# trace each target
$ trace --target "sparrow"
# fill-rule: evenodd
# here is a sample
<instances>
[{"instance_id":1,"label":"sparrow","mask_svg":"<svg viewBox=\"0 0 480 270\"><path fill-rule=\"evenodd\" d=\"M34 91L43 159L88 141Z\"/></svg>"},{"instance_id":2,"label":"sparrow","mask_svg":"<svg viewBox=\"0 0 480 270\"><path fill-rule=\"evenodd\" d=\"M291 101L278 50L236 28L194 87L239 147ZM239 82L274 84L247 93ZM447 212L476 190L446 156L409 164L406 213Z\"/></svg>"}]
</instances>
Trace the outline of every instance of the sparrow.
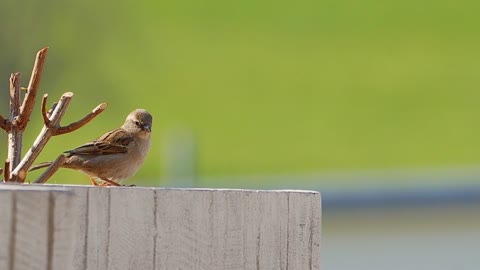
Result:
<instances>
[{"instance_id":1,"label":"sparrow","mask_svg":"<svg viewBox=\"0 0 480 270\"><path fill-rule=\"evenodd\" d=\"M67 157L61 167L81 171L89 177L93 185L98 186L120 186L124 180L134 175L143 164L150 147L151 141L152 115L144 109L136 109L128 115L124 123L120 128L114 129L108 132L94 140L71 150L65 151ZM50 166L52 162L45 162L33 166L28 170L31 171ZM100 184L95 179L99 179L104 182Z\"/></svg>"}]
</instances>

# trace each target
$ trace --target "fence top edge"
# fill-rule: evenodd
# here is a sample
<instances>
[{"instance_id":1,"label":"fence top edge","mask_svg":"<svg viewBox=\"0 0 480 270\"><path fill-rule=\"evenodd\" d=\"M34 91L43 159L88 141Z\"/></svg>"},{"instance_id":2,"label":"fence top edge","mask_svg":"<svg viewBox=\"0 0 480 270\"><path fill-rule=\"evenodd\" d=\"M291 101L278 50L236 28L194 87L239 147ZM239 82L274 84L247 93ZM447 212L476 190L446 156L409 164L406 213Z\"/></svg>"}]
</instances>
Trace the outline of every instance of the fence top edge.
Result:
<instances>
[{"instance_id":1,"label":"fence top edge","mask_svg":"<svg viewBox=\"0 0 480 270\"><path fill-rule=\"evenodd\" d=\"M69 193L73 190L70 187L66 186L62 186L58 185L54 186L50 186L30 184L18 184L10 183L6 184L1 182L0 187L0 192L17 191L31 191L52 192L56 192Z\"/></svg>"},{"instance_id":2,"label":"fence top edge","mask_svg":"<svg viewBox=\"0 0 480 270\"><path fill-rule=\"evenodd\" d=\"M119 189L142 190L171 191L178 191L201 192L234 192L257 193L290 193L313 194L320 194L320 192L311 190L293 189L264 190L260 189L242 189L220 188L185 188L163 187L139 187L141 186L131 187L124 186L118 187L99 187L83 185L74 185L70 184L66 185L52 184L41 184L19 185L0 185L0 190L3 188L10 189L7 187L15 187L14 190L20 190L28 188L34 190L57 190L62 191L69 190L78 188L95 189L103 188L112 189Z\"/></svg>"}]
</instances>

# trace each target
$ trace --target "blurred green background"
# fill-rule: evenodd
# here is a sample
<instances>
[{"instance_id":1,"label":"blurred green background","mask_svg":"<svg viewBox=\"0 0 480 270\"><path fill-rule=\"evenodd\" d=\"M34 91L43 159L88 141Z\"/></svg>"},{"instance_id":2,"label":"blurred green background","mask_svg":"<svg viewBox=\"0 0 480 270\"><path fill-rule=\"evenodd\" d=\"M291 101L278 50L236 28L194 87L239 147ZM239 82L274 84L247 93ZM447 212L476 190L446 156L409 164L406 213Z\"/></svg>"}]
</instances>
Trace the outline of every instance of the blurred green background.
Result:
<instances>
[{"instance_id":1,"label":"blurred green background","mask_svg":"<svg viewBox=\"0 0 480 270\"><path fill-rule=\"evenodd\" d=\"M8 77L11 72L21 71L23 86L27 86L35 54L41 47L50 46L39 94L49 93L51 102L58 99L65 90L76 94L62 123L77 120L101 102L109 102L108 109L87 126L71 134L53 138L38 161L53 159L61 151L75 147L121 124L128 113L139 106L148 110L154 115L153 144L145 165L131 181L141 185L163 185L168 174L168 143L179 133L187 133L192 137L195 172L199 175L197 186L233 186L230 182L220 180L226 176L304 174L315 172L477 166L480 161L478 153L480 132L479 124L480 48L478 1L376 1L331 0L321 1L199 1L23 1L3 0L0 6L0 73L2 80L0 113L5 116L8 111ZM40 129L39 101L25 136L24 151L29 147ZM62 170L51 182L88 183L88 179L79 173ZM234 186L255 187L265 184L246 180ZM0 149L0 156L6 156L6 142Z\"/></svg>"},{"instance_id":2,"label":"blurred green background","mask_svg":"<svg viewBox=\"0 0 480 270\"><path fill-rule=\"evenodd\" d=\"M101 102L109 102L108 109L85 127L73 133L53 138L39 158L38 162L53 159L62 151L73 148L121 125L129 112L141 106L154 115L152 148L144 166L129 182L139 185L264 188L310 188L322 191L323 218L322 243L322 269L478 269L479 210L480 144L479 106L480 94L480 2L465 0L410 1L346 0L252 1L105 1L1 0L0 8L0 113L6 117L8 110L8 79L11 72L21 71L23 86L27 86L35 54L41 47L50 46L39 94L50 93L50 104L68 90L76 94L62 123L76 121ZM40 98L24 138L24 152L31 145L41 128ZM90 184L87 177L77 172L62 169L48 183ZM6 135L1 134L0 157L6 157ZM40 174L34 171L27 179L33 180Z\"/></svg>"}]
</instances>

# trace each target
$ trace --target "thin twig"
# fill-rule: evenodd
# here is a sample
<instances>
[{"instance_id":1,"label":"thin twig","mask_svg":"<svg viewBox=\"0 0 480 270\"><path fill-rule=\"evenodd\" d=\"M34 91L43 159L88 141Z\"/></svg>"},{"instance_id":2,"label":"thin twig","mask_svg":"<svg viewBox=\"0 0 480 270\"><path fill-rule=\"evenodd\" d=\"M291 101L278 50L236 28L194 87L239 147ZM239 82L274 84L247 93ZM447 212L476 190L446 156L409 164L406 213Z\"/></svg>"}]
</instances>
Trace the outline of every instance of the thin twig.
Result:
<instances>
[{"instance_id":1,"label":"thin twig","mask_svg":"<svg viewBox=\"0 0 480 270\"><path fill-rule=\"evenodd\" d=\"M7 158L4 164L4 181L7 182L10 180L10 160L8 159Z\"/></svg>"},{"instance_id":2,"label":"thin twig","mask_svg":"<svg viewBox=\"0 0 480 270\"><path fill-rule=\"evenodd\" d=\"M47 55L48 47L38 50L35 61L30 80L24 100L20 109L20 114L18 118L19 127L18 125L19 130L24 130L30 118L35 102L35 100L42 73L45 60Z\"/></svg>"},{"instance_id":3,"label":"thin twig","mask_svg":"<svg viewBox=\"0 0 480 270\"><path fill-rule=\"evenodd\" d=\"M11 127L11 123L1 115L0 116L0 128L6 131L7 132L9 132Z\"/></svg>"},{"instance_id":4,"label":"thin twig","mask_svg":"<svg viewBox=\"0 0 480 270\"><path fill-rule=\"evenodd\" d=\"M48 111L46 110L46 106L48 95L49 94L44 94L43 99L42 97L41 110L44 123L47 127L52 127L49 118Z\"/></svg>"},{"instance_id":5,"label":"thin twig","mask_svg":"<svg viewBox=\"0 0 480 270\"><path fill-rule=\"evenodd\" d=\"M22 129L19 128L17 119L20 113L20 73L12 73L10 77L10 123L12 123L8 136L8 155L7 157L10 161L10 169L13 170L19 163L21 158L22 148Z\"/></svg>"},{"instance_id":6,"label":"thin twig","mask_svg":"<svg viewBox=\"0 0 480 270\"><path fill-rule=\"evenodd\" d=\"M46 144L53 134L52 129L46 126L44 126L34 142L32 146L25 155L20 164L16 167L12 173L12 178L20 182L24 182L28 170L43 149ZM58 126L64 114L73 95L74 94L70 92L68 92L63 94L61 98L51 116L50 119L52 126Z\"/></svg>"},{"instance_id":7,"label":"thin twig","mask_svg":"<svg viewBox=\"0 0 480 270\"><path fill-rule=\"evenodd\" d=\"M97 107L93 109L90 113L80 120L72 123L66 126L60 127L54 129L53 136L61 135L63 134L72 132L87 124L89 122L99 114L104 111L107 107L107 103L102 103L97 106Z\"/></svg>"},{"instance_id":8,"label":"thin twig","mask_svg":"<svg viewBox=\"0 0 480 270\"><path fill-rule=\"evenodd\" d=\"M52 163L45 171L41 176L34 181L34 183L45 183L52 175L56 173L56 172L61 166L65 161L66 157L66 156L62 154L58 156L56 160L52 162Z\"/></svg>"}]
</instances>

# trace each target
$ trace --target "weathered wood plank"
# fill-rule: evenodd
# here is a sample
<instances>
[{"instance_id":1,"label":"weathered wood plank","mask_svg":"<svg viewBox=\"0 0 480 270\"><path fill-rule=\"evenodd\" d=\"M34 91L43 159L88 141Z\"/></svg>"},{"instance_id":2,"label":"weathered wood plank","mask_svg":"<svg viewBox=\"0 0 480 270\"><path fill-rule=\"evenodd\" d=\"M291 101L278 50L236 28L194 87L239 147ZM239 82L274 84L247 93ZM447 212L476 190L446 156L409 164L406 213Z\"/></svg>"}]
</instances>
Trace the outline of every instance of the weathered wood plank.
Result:
<instances>
[{"instance_id":1,"label":"weathered wood plank","mask_svg":"<svg viewBox=\"0 0 480 270\"><path fill-rule=\"evenodd\" d=\"M67 262L74 270L135 269L195 269L204 270L245 269L319 269L321 212L320 194L315 192L297 191L265 191L243 190L147 188L65 186L71 193L49 193L44 191L55 187L45 185L42 192L30 192L27 197L25 191L4 192L0 198L0 203L10 206L0 208L0 214L8 219L0 219L0 239L4 245L0 247L0 264L9 265L13 262L14 269L70 269L60 267ZM11 253L11 238L15 247Z\"/></svg>"},{"instance_id":2,"label":"weathered wood plank","mask_svg":"<svg viewBox=\"0 0 480 270\"><path fill-rule=\"evenodd\" d=\"M154 251L155 223L155 210L154 189L128 188L114 188L110 190L110 215L108 245L108 269L143 269L145 270L154 269Z\"/></svg>"},{"instance_id":3,"label":"weathered wood plank","mask_svg":"<svg viewBox=\"0 0 480 270\"><path fill-rule=\"evenodd\" d=\"M108 261L109 257L108 253L109 249L110 225L110 215L111 211L110 204L110 190L101 188L89 188L88 191L86 216L85 218L87 223L87 234L85 235L86 245L85 250L86 256L85 260L86 268L83 269L96 270L104 270L108 269Z\"/></svg>"},{"instance_id":4,"label":"weathered wood plank","mask_svg":"<svg viewBox=\"0 0 480 270\"><path fill-rule=\"evenodd\" d=\"M72 201L72 205L71 209L72 213L76 216L75 226L73 226L73 251L74 255L72 261L72 268L75 270L83 270L87 269L87 243L88 241L87 236L89 231L88 226L88 199L89 189L87 188L72 186L68 186L71 187L75 195Z\"/></svg>"},{"instance_id":5,"label":"weathered wood plank","mask_svg":"<svg viewBox=\"0 0 480 270\"><path fill-rule=\"evenodd\" d=\"M4 190L0 189L0 266L4 266L6 269L10 269L11 258L12 240L12 235L15 233L14 228L15 219L14 221L14 214L16 206L16 203L14 199L14 192L9 190Z\"/></svg>"},{"instance_id":6,"label":"weathered wood plank","mask_svg":"<svg viewBox=\"0 0 480 270\"><path fill-rule=\"evenodd\" d=\"M0 224L0 239L2 240L0 250L0 258L3 269L53 270L58 269L70 269L72 250L71 231L73 218L69 216L69 208L73 194L61 188L55 188L13 185L0 185L0 204L2 202Z\"/></svg>"},{"instance_id":7,"label":"weathered wood plank","mask_svg":"<svg viewBox=\"0 0 480 270\"><path fill-rule=\"evenodd\" d=\"M293 192L288 194L288 207L289 211L288 230L288 269L319 269L319 258L320 254L319 245L320 241L319 236L321 228L321 223L320 219L321 212L316 209L320 209L320 195L317 193L306 194Z\"/></svg>"},{"instance_id":8,"label":"weathered wood plank","mask_svg":"<svg viewBox=\"0 0 480 270\"><path fill-rule=\"evenodd\" d=\"M73 269L73 265L72 265L74 245L73 241L74 239L74 229L77 225L78 217L75 212L72 211L73 201L73 192L69 191L69 192L53 192L49 200L51 200L50 205L54 205L53 215L53 220L50 221L49 236L49 246L51 246L51 255L49 255L51 262L47 266L47 270L54 269L62 270L63 269Z\"/></svg>"},{"instance_id":9,"label":"weathered wood plank","mask_svg":"<svg viewBox=\"0 0 480 270\"><path fill-rule=\"evenodd\" d=\"M260 229L258 233L259 248L258 261L256 269L286 269L287 261L288 207L288 193L274 193L268 192L259 197L260 214L261 218Z\"/></svg>"},{"instance_id":10,"label":"weathered wood plank","mask_svg":"<svg viewBox=\"0 0 480 270\"><path fill-rule=\"evenodd\" d=\"M309 245L319 245L319 238L311 238L306 245L301 237L289 237L289 233L298 233L304 236L315 230L316 234L320 232L320 198L318 193L301 193L289 203L289 192L280 192L233 190L174 190L164 189L157 191L157 222L156 269L170 269L177 267L184 269L286 269L297 265L304 266L309 265L307 269L316 269L319 254L312 254L318 250L312 250ZM298 211L302 213L289 213L289 209L295 209L300 206L305 208ZM297 258L302 252L309 252L303 258ZM301 201L302 196L309 197L306 203ZM288 244L289 239L295 242L290 248ZM304 219L310 222L306 227ZM295 251L297 246L303 251ZM294 254L289 254L289 247ZM292 262L288 262L288 258L292 258ZM314 259L308 256L315 255Z\"/></svg>"},{"instance_id":11,"label":"weathered wood plank","mask_svg":"<svg viewBox=\"0 0 480 270\"><path fill-rule=\"evenodd\" d=\"M208 269L213 266L210 254L213 252L213 246L210 242L212 238L203 228L211 226L212 221L207 213L207 216L197 209L207 209L211 202L210 196L204 196L199 192L192 192L188 199L185 190L169 190L163 189L156 191L156 226L157 230L155 250L155 263L156 269L171 269L175 268L180 269Z\"/></svg>"},{"instance_id":12,"label":"weathered wood plank","mask_svg":"<svg viewBox=\"0 0 480 270\"><path fill-rule=\"evenodd\" d=\"M48 241L49 233L49 217L52 207L50 204L50 193L34 191L22 192L16 191L16 198L17 203L16 212L15 252L13 257L14 263L14 269L47 269L48 260L49 258L48 251L49 245Z\"/></svg>"}]
</instances>

